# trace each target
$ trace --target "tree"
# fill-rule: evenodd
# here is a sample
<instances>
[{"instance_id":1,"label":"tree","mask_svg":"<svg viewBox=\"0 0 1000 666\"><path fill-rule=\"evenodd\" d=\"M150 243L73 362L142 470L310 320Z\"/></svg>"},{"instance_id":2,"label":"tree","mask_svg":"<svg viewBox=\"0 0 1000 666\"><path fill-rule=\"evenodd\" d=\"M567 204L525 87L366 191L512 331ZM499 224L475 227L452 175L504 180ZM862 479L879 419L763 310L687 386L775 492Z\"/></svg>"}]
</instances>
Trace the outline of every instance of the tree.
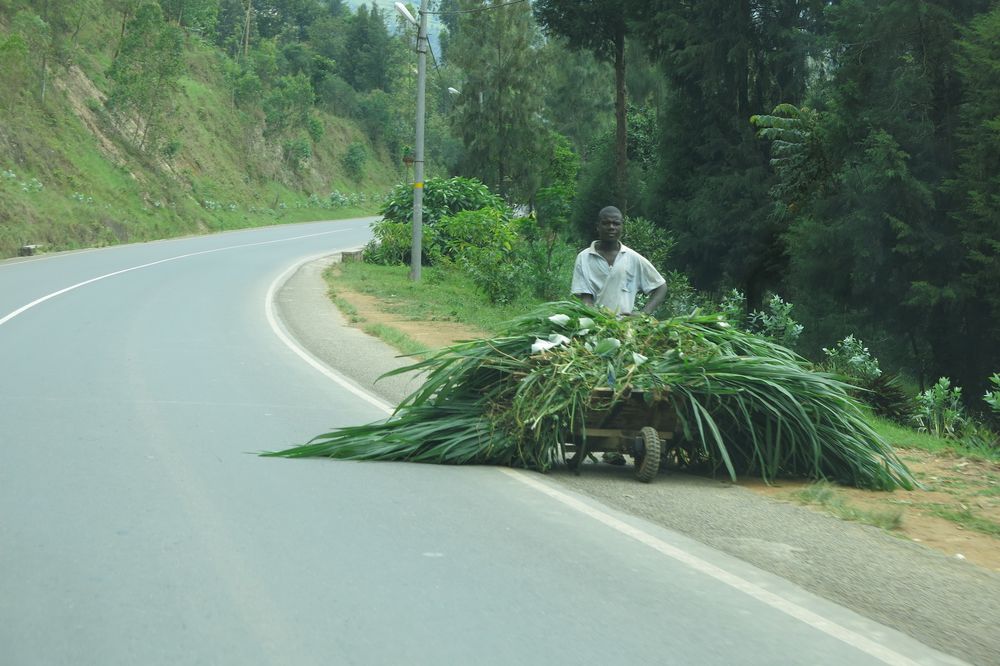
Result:
<instances>
[{"instance_id":1,"label":"tree","mask_svg":"<svg viewBox=\"0 0 1000 666\"><path fill-rule=\"evenodd\" d=\"M89 8L89 2L72 3L68 0L46 0L30 4L38 13L25 9L18 11L14 18L12 26L14 32L20 33L29 47L29 58L34 61L39 80L38 95L39 101L44 105L47 92L50 71L54 63L67 66L71 63L75 49L75 36L83 19L84 13Z\"/></svg>"},{"instance_id":2,"label":"tree","mask_svg":"<svg viewBox=\"0 0 1000 666\"><path fill-rule=\"evenodd\" d=\"M572 48L588 50L600 58L613 61L615 74L615 115L616 121L615 144L615 187L614 196L623 212L627 210L626 190L627 180L627 149L625 69L625 41L628 31L626 2L622 0L591 0L587 2L576 0L537 0L532 5L538 22L547 33L563 36Z\"/></svg>"},{"instance_id":3,"label":"tree","mask_svg":"<svg viewBox=\"0 0 1000 666\"><path fill-rule=\"evenodd\" d=\"M220 0L159 0L166 19L184 27L193 28L205 34L210 34L214 31L220 8Z\"/></svg>"},{"instance_id":4,"label":"tree","mask_svg":"<svg viewBox=\"0 0 1000 666\"><path fill-rule=\"evenodd\" d=\"M528 202L539 185L541 169L550 150L542 120L542 65L539 59L540 36L528 5L496 3L479 0L467 0L461 5L465 9L485 9L478 12L459 15L459 28L450 48L451 62L465 72L465 79L455 105L455 128L466 148L458 169L465 175L478 178L507 198Z\"/></svg>"},{"instance_id":5,"label":"tree","mask_svg":"<svg viewBox=\"0 0 1000 666\"><path fill-rule=\"evenodd\" d=\"M132 138L141 149L156 144L169 132L169 114L172 99L178 88L178 79L183 70L183 40L179 29L166 23L160 5L147 2L139 7L134 18L129 24L117 58L113 62L108 74L114 85L107 101L108 108L115 114L122 128L133 124Z\"/></svg>"},{"instance_id":6,"label":"tree","mask_svg":"<svg viewBox=\"0 0 1000 666\"><path fill-rule=\"evenodd\" d=\"M52 39L49 25L38 15L28 11L22 10L15 15L12 25L13 33L20 37L26 47L26 57L28 61L35 60L39 82L39 95L42 102L44 102L47 74L47 62L45 54L49 52Z\"/></svg>"},{"instance_id":7,"label":"tree","mask_svg":"<svg viewBox=\"0 0 1000 666\"><path fill-rule=\"evenodd\" d=\"M776 214L768 193L774 177L769 171L766 147L754 138L749 116L769 112L781 101L800 103L804 95L811 44L802 37L809 34L824 3L820 0L762 0L753 3L707 0L695 3L638 2L632 6L644 16L633 28L651 56L657 60L669 85L660 119L660 166L650 186L654 196L648 214L674 231L678 242L675 258L699 288L713 290L736 286L745 293L752 309L760 306L767 291L781 284L786 266L782 235L788 219Z\"/></svg>"},{"instance_id":8,"label":"tree","mask_svg":"<svg viewBox=\"0 0 1000 666\"><path fill-rule=\"evenodd\" d=\"M0 39L0 62L4 62L4 67L0 69L0 89L7 91L7 110L11 112L21 91L28 83L30 71L28 62L29 52L27 43L20 33L15 33Z\"/></svg>"},{"instance_id":9,"label":"tree","mask_svg":"<svg viewBox=\"0 0 1000 666\"><path fill-rule=\"evenodd\" d=\"M360 92L378 89L391 93L393 70L399 64L393 46L393 41L386 27L384 16L377 6L369 10L366 5L361 5L353 16L347 19L344 29L344 36L336 45L331 57L338 63L337 70L338 74Z\"/></svg>"},{"instance_id":10,"label":"tree","mask_svg":"<svg viewBox=\"0 0 1000 666\"><path fill-rule=\"evenodd\" d=\"M595 58L591 52L569 49L562 38L551 38L542 48L541 56L545 62L559 64L548 69L544 88L546 116L559 133L570 139L577 153L586 159L594 137L601 134L612 122L608 119L614 116L613 73L608 64Z\"/></svg>"},{"instance_id":11,"label":"tree","mask_svg":"<svg viewBox=\"0 0 1000 666\"><path fill-rule=\"evenodd\" d=\"M962 212L956 225L956 208L994 185L961 177L956 184L956 156L972 157L971 152L955 152L960 125L968 132L963 144L989 146L988 136L970 115L961 115L959 101L984 101L977 118L990 118L996 97L995 76L969 70L961 77L955 48L960 26L989 5L985 0L921 2L899 0L879 3L848 0L825 7L823 17L828 47L823 57L829 73L814 84L810 101L816 112L786 115L778 128L805 132L801 143L777 134L780 186L790 271L786 283L793 299L801 308L807 346L814 349L849 334L859 334L892 366L906 368L922 378L947 375L970 387L983 385L982 361L998 346L988 301L966 276L976 272L963 237L963 224L978 225ZM997 230L989 224L972 234L982 242ZM978 274L973 280L996 277ZM989 245L973 241L979 249Z\"/></svg>"},{"instance_id":12,"label":"tree","mask_svg":"<svg viewBox=\"0 0 1000 666\"><path fill-rule=\"evenodd\" d=\"M980 395L986 382L986 368L1000 367L1000 290L995 286L1000 285L1000 86L995 73L1000 70L1000 5L972 21L959 45L957 68L962 80L963 90L959 127L958 176L950 188L959 199L955 214L961 246L961 294L967 327L962 345L968 345L965 357L969 366L963 373L963 384L971 395Z\"/></svg>"}]
</instances>

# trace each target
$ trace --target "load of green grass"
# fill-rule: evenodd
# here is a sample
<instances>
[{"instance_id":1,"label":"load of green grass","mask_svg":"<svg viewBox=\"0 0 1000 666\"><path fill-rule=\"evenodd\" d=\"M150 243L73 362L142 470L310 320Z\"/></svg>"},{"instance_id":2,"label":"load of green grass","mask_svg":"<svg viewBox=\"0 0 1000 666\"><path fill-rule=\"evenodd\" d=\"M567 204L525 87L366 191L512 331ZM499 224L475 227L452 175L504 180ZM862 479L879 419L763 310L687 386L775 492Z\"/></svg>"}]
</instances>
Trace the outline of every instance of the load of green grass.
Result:
<instances>
[{"instance_id":1,"label":"load of green grass","mask_svg":"<svg viewBox=\"0 0 1000 666\"><path fill-rule=\"evenodd\" d=\"M403 401L388 421L339 429L316 437L310 443L265 455L289 457L323 456L355 460L390 460L454 464L478 463L518 466L544 471L563 458L563 444L585 433L585 416L593 410L605 410L640 390L652 409L676 409L684 439L691 443L699 461L715 469L724 468L735 481L738 475L760 475L766 480L787 476L827 479L860 487L888 489L915 485L910 473L868 423L849 386L830 375L813 371L808 363L793 352L764 338L733 329L719 316L694 315L659 321L649 317L623 318L573 302L555 302L510 322L498 337L455 344L392 374L415 370L426 372L425 384Z\"/></svg>"}]
</instances>

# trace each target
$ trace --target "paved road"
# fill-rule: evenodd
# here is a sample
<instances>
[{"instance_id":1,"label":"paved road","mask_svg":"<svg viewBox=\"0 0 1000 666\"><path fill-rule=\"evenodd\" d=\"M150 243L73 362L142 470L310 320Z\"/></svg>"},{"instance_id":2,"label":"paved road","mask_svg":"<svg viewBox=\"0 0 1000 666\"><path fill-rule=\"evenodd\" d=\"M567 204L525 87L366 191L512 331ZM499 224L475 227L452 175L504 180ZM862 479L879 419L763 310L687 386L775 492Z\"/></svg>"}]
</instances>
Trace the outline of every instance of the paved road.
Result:
<instances>
[{"instance_id":1,"label":"paved road","mask_svg":"<svg viewBox=\"0 0 1000 666\"><path fill-rule=\"evenodd\" d=\"M780 664L942 664L959 662L882 626L648 520L623 513L536 475L490 468L277 460L247 454L304 440L326 428L384 417L378 402L304 361L267 305L288 269L315 255L357 246L368 234L365 220L278 227L0 263L0 663L7 664L501 664ZM361 357L369 348L342 344L339 356Z\"/></svg>"}]
</instances>

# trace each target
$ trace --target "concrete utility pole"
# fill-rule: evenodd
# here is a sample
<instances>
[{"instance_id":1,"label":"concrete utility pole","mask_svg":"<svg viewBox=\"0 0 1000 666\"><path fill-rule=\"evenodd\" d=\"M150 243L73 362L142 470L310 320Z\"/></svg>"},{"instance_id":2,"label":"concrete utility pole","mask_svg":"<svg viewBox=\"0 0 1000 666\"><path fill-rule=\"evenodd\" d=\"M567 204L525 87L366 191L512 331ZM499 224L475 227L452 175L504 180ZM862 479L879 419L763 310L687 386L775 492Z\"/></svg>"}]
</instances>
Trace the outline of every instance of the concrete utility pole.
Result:
<instances>
[{"instance_id":1,"label":"concrete utility pole","mask_svg":"<svg viewBox=\"0 0 1000 666\"><path fill-rule=\"evenodd\" d=\"M415 19L401 2L394 3L397 11L410 22L417 26L418 32L416 50L418 55L416 129L414 157L413 212L412 225L411 258L410 280L419 282L421 278L422 234L422 202L424 186L424 135L425 113L426 57L428 48L427 33L427 10L428 0L420 0L419 19Z\"/></svg>"}]
</instances>

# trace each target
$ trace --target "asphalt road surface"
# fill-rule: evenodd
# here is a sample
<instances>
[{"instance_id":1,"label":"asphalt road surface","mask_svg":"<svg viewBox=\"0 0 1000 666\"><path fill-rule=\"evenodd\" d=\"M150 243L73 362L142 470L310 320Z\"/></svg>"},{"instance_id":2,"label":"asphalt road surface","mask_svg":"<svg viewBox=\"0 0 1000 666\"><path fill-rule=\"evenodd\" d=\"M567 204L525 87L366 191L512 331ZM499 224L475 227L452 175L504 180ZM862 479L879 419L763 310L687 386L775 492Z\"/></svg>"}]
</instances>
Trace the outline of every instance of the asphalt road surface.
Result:
<instances>
[{"instance_id":1,"label":"asphalt road surface","mask_svg":"<svg viewBox=\"0 0 1000 666\"><path fill-rule=\"evenodd\" d=\"M277 317L274 302L296 296L277 289L308 258L360 245L368 236L368 219L286 226L0 262L0 663L7 665L100 664L957 664L957 659L656 522L615 508L541 475L494 468L268 459L251 454L306 440L332 427L384 419L386 404L357 387L366 383L331 370L298 345L293 325ZM372 346L330 331L336 354L364 367Z\"/></svg>"}]
</instances>

